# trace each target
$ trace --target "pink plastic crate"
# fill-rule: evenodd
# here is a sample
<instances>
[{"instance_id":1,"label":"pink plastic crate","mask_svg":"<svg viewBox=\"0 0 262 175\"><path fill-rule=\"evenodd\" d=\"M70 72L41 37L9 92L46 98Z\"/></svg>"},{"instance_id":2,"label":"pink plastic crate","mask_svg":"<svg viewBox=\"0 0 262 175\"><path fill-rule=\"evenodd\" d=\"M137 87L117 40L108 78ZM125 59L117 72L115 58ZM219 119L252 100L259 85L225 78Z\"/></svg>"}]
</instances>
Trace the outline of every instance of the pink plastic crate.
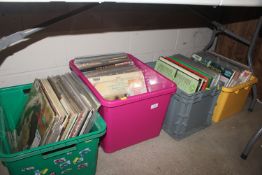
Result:
<instances>
[{"instance_id":1,"label":"pink plastic crate","mask_svg":"<svg viewBox=\"0 0 262 175\"><path fill-rule=\"evenodd\" d=\"M139 95L131 96L124 100L105 100L102 96L75 65L73 60L70 61L70 69L75 72L91 90L101 103L101 106L99 112L106 122L107 128L106 134L102 139L101 145L104 151L108 153L113 152L137 143L157 136L159 135L171 96L176 92L176 84L163 76L133 56L128 54L129 58L143 71L148 92Z\"/></svg>"}]
</instances>

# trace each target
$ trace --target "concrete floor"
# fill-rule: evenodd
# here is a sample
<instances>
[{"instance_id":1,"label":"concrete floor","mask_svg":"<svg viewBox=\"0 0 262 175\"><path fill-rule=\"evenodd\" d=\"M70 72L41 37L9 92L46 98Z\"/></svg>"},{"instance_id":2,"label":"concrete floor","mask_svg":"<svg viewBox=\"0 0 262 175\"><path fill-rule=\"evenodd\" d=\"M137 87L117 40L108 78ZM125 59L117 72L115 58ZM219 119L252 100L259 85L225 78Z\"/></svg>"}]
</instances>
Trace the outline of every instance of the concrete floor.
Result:
<instances>
[{"instance_id":1,"label":"concrete floor","mask_svg":"<svg viewBox=\"0 0 262 175\"><path fill-rule=\"evenodd\" d=\"M184 139L179 141L173 139L163 131L161 131L160 136L126 148L110 154L104 153L100 147L97 164L97 171L96 175L170 175L262 175L262 138L260 138L253 148L247 160L241 160L240 155L244 147L251 136L256 130L262 126L262 105L258 103L252 113L245 111L233 116L232 117L217 124L215 124ZM5 175L4 169L0 167L0 174Z\"/></svg>"}]
</instances>

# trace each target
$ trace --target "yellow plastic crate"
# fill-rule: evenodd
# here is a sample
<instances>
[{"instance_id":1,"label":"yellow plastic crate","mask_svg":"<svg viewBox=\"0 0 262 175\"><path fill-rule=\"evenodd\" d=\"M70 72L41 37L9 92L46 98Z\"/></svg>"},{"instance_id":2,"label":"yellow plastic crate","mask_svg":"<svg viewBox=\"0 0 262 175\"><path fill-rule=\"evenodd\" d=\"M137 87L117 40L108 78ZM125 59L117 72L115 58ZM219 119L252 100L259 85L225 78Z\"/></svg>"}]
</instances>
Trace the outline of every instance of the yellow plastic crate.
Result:
<instances>
[{"instance_id":1,"label":"yellow plastic crate","mask_svg":"<svg viewBox=\"0 0 262 175\"><path fill-rule=\"evenodd\" d=\"M252 76L250 80L247 82L230 88L222 87L222 89L217 101L217 104L214 110L214 112L212 118L213 122L218 122L231 116L236 113L240 112L243 108L245 104L251 88L253 84L257 83L258 79L254 76Z\"/></svg>"}]
</instances>

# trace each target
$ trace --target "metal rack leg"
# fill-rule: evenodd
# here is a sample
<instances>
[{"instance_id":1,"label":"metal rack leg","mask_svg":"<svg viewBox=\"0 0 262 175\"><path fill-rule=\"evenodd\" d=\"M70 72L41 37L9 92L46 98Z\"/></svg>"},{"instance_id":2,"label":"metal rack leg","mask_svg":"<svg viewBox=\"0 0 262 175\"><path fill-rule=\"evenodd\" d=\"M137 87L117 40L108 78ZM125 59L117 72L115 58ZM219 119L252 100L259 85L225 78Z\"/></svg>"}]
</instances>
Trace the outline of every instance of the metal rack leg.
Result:
<instances>
[{"instance_id":1,"label":"metal rack leg","mask_svg":"<svg viewBox=\"0 0 262 175\"><path fill-rule=\"evenodd\" d=\"M253 146L262 134L262 128L260 128L257 132L249 141L242 153L240 157L243 159L247 159L248 155L250 152Z\"/></svg>"},{"instance_id":2,"label":"metal rack leg","mask_svg":"<svg viewBox=\"0 0 262 175\"><path fill-rule=\"evenodd\" d=\"M255 84L252 86L252 99L249 105L248 110L249 112L253 112L254 107L255 107L257 96L257 88Z\"/></svg>"},{"instance_id":3,"label":"metal rack leg","mask_svg":"<svg viewBox=\"0 0 262 175\"><path fill-rule=\"evenodd\" d=\"M253 58L253 52L255 47L256 41L258 37L260 29L261 29L262 23L262 17L260 17L258 21L257 26L252 38L248 51L248 56L247 54L248 60L248 64L252 72L253 72L253 66L252 68ZM252 112L256 103L257 95L257 89L256 85L253 85L252 88L252 101L251 101L249 106L248 111Z\"/></svg>"},{"instance_id":4,"label":"metal rack leg","mask_svg":"<svg viewBox=\"0 0 262 175\"><path fill-rule=\"evenodd\" d=\"M212 35L211 38L208 43L203 50L206 51L210 49L214 43L216 37L218 32L216 29L213 29Z\"/></svg>"}]
</instances>

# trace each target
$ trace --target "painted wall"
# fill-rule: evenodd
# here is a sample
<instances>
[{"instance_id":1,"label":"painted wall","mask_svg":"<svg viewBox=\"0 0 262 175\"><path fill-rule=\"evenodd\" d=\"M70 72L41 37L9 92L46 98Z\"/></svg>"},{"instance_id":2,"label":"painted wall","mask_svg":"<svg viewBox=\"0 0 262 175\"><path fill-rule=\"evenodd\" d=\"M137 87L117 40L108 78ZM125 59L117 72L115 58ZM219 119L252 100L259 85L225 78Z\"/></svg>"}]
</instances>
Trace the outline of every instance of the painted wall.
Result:
<instances>
[{"instance_id":1,"label":"painted wall","mask_svg":"<svg viewBox=\"0 0 262 175\"><path fill-rule=\"evenodd\" d=\"M149 62L157 59L161 55L171 55L176 53L180 53L189 56L194 52L203 49L209 40L211 35L211 30L206 28L194 28L191 29L154 30L123 32L114 32L94 34L76 35L70 35L54 37L49 37L39 41L16 53L11 56L7 57L0 67L0 87L4 87L34 82L34 78L44 78L48 76L62 74L69 71L68 64L69 60L78 56L100 54L119 52L126 52L132 54L144 62Z\"/></svg>"}]
</instances>

